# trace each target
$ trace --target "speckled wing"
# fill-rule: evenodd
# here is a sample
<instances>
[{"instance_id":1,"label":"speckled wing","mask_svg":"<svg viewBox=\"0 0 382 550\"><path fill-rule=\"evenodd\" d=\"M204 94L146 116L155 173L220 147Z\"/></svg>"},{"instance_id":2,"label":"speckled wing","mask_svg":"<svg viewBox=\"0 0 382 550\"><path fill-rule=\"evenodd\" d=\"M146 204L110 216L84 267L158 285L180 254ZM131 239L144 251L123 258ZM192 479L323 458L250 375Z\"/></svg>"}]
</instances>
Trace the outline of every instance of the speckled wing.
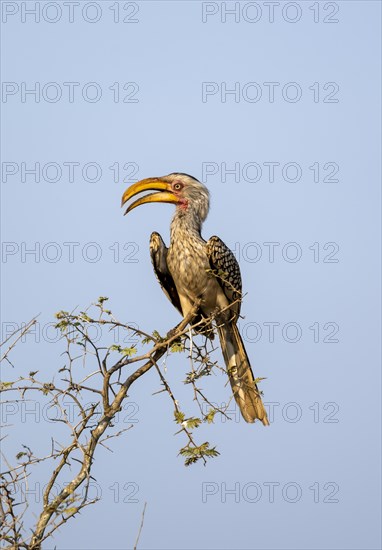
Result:
<instances>
[{"instance_id":1,"label":"speckled wing","mask_svg":"<svg viewBox=\"0 0 382 550\"><path fill-rule=\"evenodd\" d=\"M240 314L242 291L242 283L239 265L233 253L218 236L212 236L206 244L207 254L209 258L210 265L225 295L230 303L237 302L232 308L234 312L238 315Z\"/></svg>"},{"instance_id":2,"label":"speckled wing","mask_svg":"<svg viewBox=\"0 0 382 550\"><path fill-rule=\"evenodd\" d=\"M155 274L163 291L175 307L176 307L182 316L182 311L179 296L173 279L167 267L167 257L168 249L165 245L159 233L153 232L150 239L150 254Z\"/></svg>"}]
</instances>

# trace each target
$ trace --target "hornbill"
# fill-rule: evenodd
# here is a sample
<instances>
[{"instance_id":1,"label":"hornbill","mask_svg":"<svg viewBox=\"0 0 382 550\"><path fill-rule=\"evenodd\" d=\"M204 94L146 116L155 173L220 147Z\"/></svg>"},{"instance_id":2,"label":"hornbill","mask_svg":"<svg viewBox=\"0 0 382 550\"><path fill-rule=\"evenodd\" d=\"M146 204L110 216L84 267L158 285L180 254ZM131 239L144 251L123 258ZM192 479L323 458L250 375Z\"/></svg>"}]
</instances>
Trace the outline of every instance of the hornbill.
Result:
<instances>
[{"instance_id":1,"label":"hornbill","mask_svg":"<svg viewBox=\"0 0 382 550\"><path fill-rule=\"evenodd\" d=\"M150 253L154 270L164 292L183 317L187 315L197 302L201 302L194 320L200 320L200 326L206 320L204 328L210 326L208 319L212 314L215 320L227 371L235 399L245 420L252 423L258 418L265 425L269 425L267 414L260 396L243 342L236 324L240 313L242 284L239 266L235 256L219 237L213 236L206 242L201 235L201 228L209 210L209 193L206 187L192 176L182 173L172 173L167 176L148 178L131 185L124 193L122 199L122 206L133 197L144 191L156 191L137 199L128 206L125 214L143 204L157 202L176 204L176 210L171 225L171 237L169 249L166 247L160 235L156 232L152 233L150 241Z\"/></svg>"}]
</instances>

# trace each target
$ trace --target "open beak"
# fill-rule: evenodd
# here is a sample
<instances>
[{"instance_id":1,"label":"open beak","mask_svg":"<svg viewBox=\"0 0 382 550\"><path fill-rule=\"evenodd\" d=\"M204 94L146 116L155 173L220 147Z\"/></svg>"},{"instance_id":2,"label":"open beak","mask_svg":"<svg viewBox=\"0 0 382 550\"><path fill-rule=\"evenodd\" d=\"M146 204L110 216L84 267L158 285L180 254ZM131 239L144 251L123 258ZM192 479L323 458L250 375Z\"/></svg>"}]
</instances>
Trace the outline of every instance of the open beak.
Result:
<instances>
[{"instance_id":1,"label":"open beak","mask_svg":"<svg viewBox=\"0 0 382 550\"><path fill-rule=\"evenodd\" d=\"M174 194L171 189L171 184L160 178L146 178L130 186L123 194L122 199L121 206L124 206L126 202L139 193L146 191L157 191L157 192L146 195L136 200L129 205L124 214L125 215L138 206L143 204L155 202L170 203L178 203L179 199Z\"/></svg>"}]
</instances>

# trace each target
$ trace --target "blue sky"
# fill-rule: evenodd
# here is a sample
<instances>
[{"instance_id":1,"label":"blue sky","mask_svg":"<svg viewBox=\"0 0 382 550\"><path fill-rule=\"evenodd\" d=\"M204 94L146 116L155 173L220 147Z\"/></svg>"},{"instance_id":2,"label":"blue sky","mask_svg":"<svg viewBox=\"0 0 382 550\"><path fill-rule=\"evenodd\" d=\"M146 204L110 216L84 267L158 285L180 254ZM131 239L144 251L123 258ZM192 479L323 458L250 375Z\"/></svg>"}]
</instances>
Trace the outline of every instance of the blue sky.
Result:
<instances>
[{"instance_id":1,"label":"blue sky","mask_svg":"<svg viewBox=\"0 0 382 550\"><path fill-rule=\"evenodd\" d=\"M62 362L63 344L57 343L49 325L59 309L83 308L104 294L117 317L147 330L168 331L180 317L163 295L152 272L148 251L149 234L156 229L168 243L172 205L147 205L123 218L119 200L126 187L135 180L181 170L203 180L211 191L211 211L202 231L205 238L217 233L238 255L246 294L240 326L256 375L268 377L262 384L265 401L275 414L269 429L235 420L203 428L201 436L216 444L222 455L207 465L185 469L177 451L182 444L172 419L172 404L162 395L153 396L160 383L152 371L132 388L123 424L134 419L134 428L113 443L114 454L101 450L93 469L103 499L56 535L57 549L130 548L134 542L144 502L148 504L140 548L151 549L339 549L380 548L380 257L380 6L379 2L279 3L272 18L266 3L144 1L81 3L77 6L28 2L2 2L2 332L40 313L38 330L15 350L16 365L28 369L33 364L51 374ZM46 444L55 428L36 404L36 415L17 409L7 420L17 426L8 450L12 454L20 442ZM185 356L168 359L168 374L185 408L192 405L191 391L181 383L189 365ZM230 392L218 375L205 386L216 403L226 401Z\"/></svg>"}]
</instances>

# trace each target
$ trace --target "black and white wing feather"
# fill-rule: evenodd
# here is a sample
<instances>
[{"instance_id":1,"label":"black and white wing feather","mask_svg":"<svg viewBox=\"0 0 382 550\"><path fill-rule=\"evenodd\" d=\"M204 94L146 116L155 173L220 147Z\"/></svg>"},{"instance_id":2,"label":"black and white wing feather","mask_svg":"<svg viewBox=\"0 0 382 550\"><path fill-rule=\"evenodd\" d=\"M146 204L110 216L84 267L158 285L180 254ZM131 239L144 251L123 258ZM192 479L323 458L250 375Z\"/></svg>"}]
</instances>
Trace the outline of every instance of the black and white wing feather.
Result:
<instances>
[{"instance_id":1,"label":"black and white wing feather","mask_svg":"<svg viewBox=\"0 0 382 550\"><path fill-rule=\"evenodd\" d=\"M206 248L211 268L217 279L222 289L230 304L236 302L232 309L238 316L240 314L242 291L242 283L239 265L233 253L218 236L212 236L206 244Z\"/></svg>"}]
</instances>

